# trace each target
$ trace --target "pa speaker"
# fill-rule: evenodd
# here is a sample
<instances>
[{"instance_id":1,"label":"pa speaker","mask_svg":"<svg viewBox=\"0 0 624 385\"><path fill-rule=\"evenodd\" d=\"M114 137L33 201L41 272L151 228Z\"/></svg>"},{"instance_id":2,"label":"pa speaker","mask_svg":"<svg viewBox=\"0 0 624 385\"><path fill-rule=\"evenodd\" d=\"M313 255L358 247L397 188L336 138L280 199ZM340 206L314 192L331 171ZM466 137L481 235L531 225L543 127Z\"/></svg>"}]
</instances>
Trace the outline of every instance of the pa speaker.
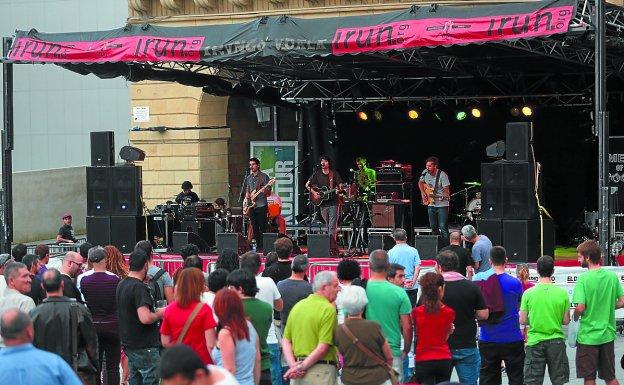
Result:
<instances>
[{"instance_id":1,"label":"pa speaker","mask_svg":"<svg viewBox=\"0 0 624 385\"><path fill-rule=\"evenodd\" d=\"M509 122L506 127L506 159L510 161L530 161L530 143L532 139L532 122Z\"/></svg>"},{"instance_id":2,"label":"pa speaker","mask_svg":"<svg viewBox=\"0 0 624 385\"><path fill-rule=\"evenodd\" d=\"M145 218L141 216L136 216L132 217L128 216L110 216L111 236L111 244L115 246L123 253L129 253L133 251L135 245L139 240L143 240L146 238L145 229Z\"/></svg>"},{"instance_id":3,"label":"pa speaker","mask_svg":"<svg viewBox=\"0 0 624 385\"><path fill-rule=\"evenodd\" d=\"M308 258L324 258L330 256L330 234L308 234L307 236Z\"/></svg>"},{"instance_id":4,"label":"pa speaker","mask_svg":"<svg viewBox=\"0 0 624 385\"><path fill-rule=\"evenodd\" d=\"M503 217L503 190L499 188L481 188L481 214L483 218L494 219L498 218L499 219Z\"/></svg>"},{"instance_id":5,"label":"pa speaker","mask_svg":"<svg viewBox=\"0 0 624 385\"><path fill-rule=\"evenodd\" d=\"M528 220L503 220L503 245L506 249L509 260L515 262L536 262L538 258L542 255L541 251L540 220L536 219ZM543 255L547 255L554 256L554 241L555 237L553 221L550 219L543 219L544 232Z\"/></svg>"},{"instance_id":6,"label":"pa speaker","mask_svg":"<svg viewBox=\"0 0 624 385\"><path fill-rule=\"evenodd\" d=\"M428 260L435 259L440 245L440 237L437 235L416 235L415 237L414 246L418 251L421 260Z\"/></svg>"},{"instance_id":7,"label":"pa speaker","mask_svg":"<svg viewBox=\"0 0 624 385\"><path fill-rule=\"evenodd\" d=\"M86 172L87 198L87 216L106 216L111 215L112 210L111 205L111 187L112 167L87 167Z\"/></svg>"},{"instance_id":8,"label":"pa speaker","mask_svg":"<svg viewBox=\"0 0 624 385\"><path fill-rule=\"evenodd\" d=\"M375 250L380 249L388 251L397 243L394 240L390 235L386 234L370 233L368 237L368 252L370 253Z\"/></svg>"},{"instance_id":9,"label":"pa speaker","mask_svg":"<svg viewBox=\"0 0 624 385\"><path fill-rule=\"evenodd\" d=\"M182 247L188 244L193 244L198 247L201 252L209 252L210 248L202 238L197 234L193 232L187 232L185 231L181 232L173 232L173 249L175 253L180 253Z\"/></svg>"},{"instance_id":10,"label":"pa speaker","mask_svg":"<svg viewBox=\"0 0 624 385\"><path fill-rule=\"evenodd\" d=\"M534 190L531 188L514 188L510 187L503 190L503 219L535 219L538 215L538 210Z\"/></svg>"},{"instance_id":11,"label":"pa speaker","mask_svg":"<svg viewBox=\"0 0 624 385\"><path fill-rule=\"evenodd\" d=\"M119 154L122 159L129 162L139 161L143 161L145 158L145 152L142 150L138 148L130 146L126 146L122 147Z\"/></svg>"},{"instance_id":12,"label":"pa speaker","mask_svg":"<svg viewBox=\"0 0 624 385\"><path fill-rule=\"evenodd\" d=\"M216 246L216 239L217 229L216 223L214 219L207 220L190 220L182 220L180 228L182 232L188 232L197 234L204 241L208 248Z\"/></svg>"},{"instance_id":13,"label":"pa speaker","mask_svg":"<svg viewBox=\"0 0 624 385\"><path fill-rule=\"evenodd\" d=\"M87 236L87 241L93 245L98 247L98 245L103 247L111 244L111 237L110 216L87 216L86 220Z\"/></svg>"},{"instance_id":14,"label":"pa speaker","mask_svg":"<svg viewBox=\"0 0 624 385\"><path fill-rule=\"evenodd\" d=\"M91 166L113 166L115 161L114 148L114 131L104 131L102 132L90 132L91 154Z\"/></svg>"},{"instance_id":15,"label":"pa speaker","mask_svg":"<svg viewBox=\"0 0 624 385\"><path fill-rule=\"evenodd\" d=\"M125 166L113 167L112 180L112 215L125 215L132 216L141 215L142 211L141 194L142 196L142 170L140 166L129 165Z\"/></svg>"},{"instance_id":16,"label":"pa speaker","mask_svg":"<svg viewBox=\"0 0 624 385\"><path fill-rule=\"evenodd\" d=\"M489 189L501 189L503 186L503 162L495 162L493 163L481 163L481 187Z\"/></svg>"},{"instance_id":17,"label":"pa speaker","mask_svg":"<svg viewBox=\"0 0 624 385\"><path fill-rule=\"evenodd\" d=\"M270 252L275 251L275 249L274 244L277 239L279 234L277 233L263 233L263 249L264 255L266 255Z\"/></svg>"},{"instance_id":18,"label":"pa speaker","mask_svg":"<svg viewBox=\"0 0 624 385\"><path fill-rule=\"evenodd\" d=\"M240 255L250 250L250 245L242 234L238 233L217 233L217 249L218 255L222 254L223 249L230 249L236 251Z\"/></svg>"},{"instance_id":19,"label":"pa speaker","mask_svg":"<svg viewBox=\"0 0 624 385\"><path fill-rule=\"evenodd\" d=\"M477 230L478 234L483 234L489 238L493 245L502 245L502 223L501 219L486 219L479 218L477 221Z\"/></svg>"}]
</instances>

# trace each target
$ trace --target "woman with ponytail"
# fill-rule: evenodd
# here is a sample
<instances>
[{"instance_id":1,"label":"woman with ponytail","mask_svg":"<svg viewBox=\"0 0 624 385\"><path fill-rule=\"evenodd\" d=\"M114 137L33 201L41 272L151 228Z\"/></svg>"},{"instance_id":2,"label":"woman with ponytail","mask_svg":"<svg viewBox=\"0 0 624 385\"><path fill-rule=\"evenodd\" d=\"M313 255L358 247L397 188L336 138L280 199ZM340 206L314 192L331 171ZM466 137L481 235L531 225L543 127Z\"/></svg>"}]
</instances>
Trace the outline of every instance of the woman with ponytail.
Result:
<instances>
[{"instance_id":1,"label":"woman with ponytail","mask_svg":"<svg viewBox=\"0 0 624 385\"><path fill-rule=\"evenodd\" d=\"M450 380L452 369L452 356L447 341L448 337L454 330L453 322L455 317L455 311L442 303L444 292L444 279L442 275L432 272L423 275L419 280L421 293L420 301L421 305L413 309L412 314L416 338L415 353L415 381L423 385L436 384Z\"/></svg>"}]
</instances>

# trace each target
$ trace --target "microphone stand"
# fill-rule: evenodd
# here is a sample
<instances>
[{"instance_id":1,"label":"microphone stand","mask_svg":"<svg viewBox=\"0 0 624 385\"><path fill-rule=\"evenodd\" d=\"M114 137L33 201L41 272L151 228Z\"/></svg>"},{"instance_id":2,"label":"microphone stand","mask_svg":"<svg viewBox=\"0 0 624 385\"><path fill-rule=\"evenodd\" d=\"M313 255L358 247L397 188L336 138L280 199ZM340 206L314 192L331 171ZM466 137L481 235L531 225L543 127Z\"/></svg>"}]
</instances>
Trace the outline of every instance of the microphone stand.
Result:
<instances>
[{"instance_id":1,"label":"microphone stand","mask_svg":"<svg viewBox=\"0 0 624 385\"><path fill-rule=\"evenodd\" d=\"M246 182L246 179L249 174L248 175L248 171L245 171L244 177L243 177L240 188L240 192L238 200L238 203L242 204L244 191L244 187Z\"/></svg>"},{"instance_id":2,"label":"microphone stand","mask_svg":"<svg viewBox=\"0 0 624 385\"><path fill-rule=\"evenodd\" d=\"M308 153L305 158L289 171L284 175L292 174L301 166L307 161L308 161L311 155Z\"/></svg>"}]
</instances>

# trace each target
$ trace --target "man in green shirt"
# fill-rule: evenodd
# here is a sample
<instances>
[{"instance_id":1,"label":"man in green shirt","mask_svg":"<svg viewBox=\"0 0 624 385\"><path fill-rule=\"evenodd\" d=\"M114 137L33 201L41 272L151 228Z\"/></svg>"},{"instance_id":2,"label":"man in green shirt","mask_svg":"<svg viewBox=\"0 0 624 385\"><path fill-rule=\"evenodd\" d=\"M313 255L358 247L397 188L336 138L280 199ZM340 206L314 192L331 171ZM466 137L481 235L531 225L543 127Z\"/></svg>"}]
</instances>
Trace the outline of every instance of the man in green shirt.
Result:
<instances>
[{"instance_id":1,"label":"man in green shirt","mask_svg":"<svg viewBox=\"0 0 624 385\"><path fill-rule=\"evenodd\" d=\"M245 314L249 319L258 334L261 357L261 368L260 385L272 385L270 367L270 354L267 343L267 337L272 320L273 314L272 306L262 300L255 298L258 289L255 278L249 271L242 269L236 269L227 276L227 285L238 293L243 303Z\"/></svg>"},{"instance_id":2,"label":"man in green shirt","mask_svg":"<svg viewBox=\"0 0 624 385\"><path fill-rule=\"evenodd\" d=\"M334 329L337 323L336 309L333 304L340 289L336 273L332 271L321 271L315 275L313 285L313 294L298 302L292 309L289 315L282 341L283 353L289 368L284 377L291 380L291 385L336 385L337 350L333 342Z\"/></svg>"},{"instance_id":3,"label":"man in green shirt","mask_svg":"<svg viewBox=\"0 0 624 385\"><path fill-rule=\"evenodd\" d=\"M554 285L551 278L554 272L554 259L549 256L543 256L537 260L537 270L540 277L537 285L523 293L520 310L520 323L528 326L528 337L525 349L526 353L524 367L524 384L530 385L543 383L546 365L547 365L552 385L561 385L569 381L569 371L568 358L566 354L565 338L561 324L566 325L570 322L570 315L568 294L565 290Z\"/></svg>"},{"instance_id":4,"label":"man in green shirt","mask_svg":"<svg viewBox=\"0 0 624 385\"><path fill-rule=\"evenodd\" d=\"M365 314L367 320L375 321L379 323L387 339L393 354L393 367L400 375L399 382L406 382L403 378L403 359L408 355L412 343L413 329L410 314L412 309L409 298L404 289L397 286L387 281L387 276L390 265L387 252L383 250L374 250L369 257L370 277L366 289L368 301ZM401 337L403 337L404 343L401 350Z\"/></svg>"},{"instance_id":5,"label":"man in green shirt","mask_svg":"<svg viewBox=\"0 0 624 385\"><path fill-rule=\"evenodd\" d=\"M574 312L575 319L580 319L580 325L577 337L576 366L578 378L584 378L584 385L592 385L596 383L596 374L609 385L620 385L615 376L615 366L614 343L616 333L615 314L615 309L624 307L624 291L615 273L601 268L602 258L602 251L599 245L594 240L587 240L576 247L579 260L583 267L588 267L588 271L579 276L574 288L573 301L576 305Z\"/></svg>"}]
</instances>

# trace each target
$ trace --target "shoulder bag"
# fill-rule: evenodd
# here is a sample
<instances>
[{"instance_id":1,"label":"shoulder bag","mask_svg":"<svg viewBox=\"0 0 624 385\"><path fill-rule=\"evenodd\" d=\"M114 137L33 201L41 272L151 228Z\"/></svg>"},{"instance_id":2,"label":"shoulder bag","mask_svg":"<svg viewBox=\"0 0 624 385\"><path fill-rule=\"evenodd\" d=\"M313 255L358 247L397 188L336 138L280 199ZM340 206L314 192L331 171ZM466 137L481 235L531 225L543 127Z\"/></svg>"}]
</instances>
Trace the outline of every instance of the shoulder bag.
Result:
<instances>
[{"instance_id":1,"label":"shoulder bag","mask_svg":"<svg viewBox=\"0 0 624 385\"><path fill-rule=\"evenodd\" d=\"M178 337L176 341L177 344L180 344L187 333L189 328L191 324L198 314L203 304L202 302L199 302L194 309L187 320L184 325L181 333Z\"/></svg>"}]
</instances>

